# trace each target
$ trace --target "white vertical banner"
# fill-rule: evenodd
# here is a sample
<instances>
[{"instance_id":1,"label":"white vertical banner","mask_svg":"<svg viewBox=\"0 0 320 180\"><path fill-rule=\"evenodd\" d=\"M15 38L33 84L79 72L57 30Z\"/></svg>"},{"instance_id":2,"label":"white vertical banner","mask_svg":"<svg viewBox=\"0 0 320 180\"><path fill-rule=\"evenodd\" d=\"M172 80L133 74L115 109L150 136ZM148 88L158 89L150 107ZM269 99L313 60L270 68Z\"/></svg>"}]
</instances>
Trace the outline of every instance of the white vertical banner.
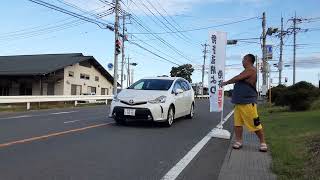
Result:
<instances>
[{"instance_id":1,"label":"white vertical banner","mask_svg":"<svg viewBox=\"0 0 320 180\"><path fill-rule=\"evenodd\" d=\"M224 90L222 84L223 81L224 83L225 71L226 50L227 40L227 36L226 32L210 32L209 35L209 44L210 62L208 80L209 87L210 105L210 112L222 112L223 110L224 94Z\"/></svg>"}]
</instances>

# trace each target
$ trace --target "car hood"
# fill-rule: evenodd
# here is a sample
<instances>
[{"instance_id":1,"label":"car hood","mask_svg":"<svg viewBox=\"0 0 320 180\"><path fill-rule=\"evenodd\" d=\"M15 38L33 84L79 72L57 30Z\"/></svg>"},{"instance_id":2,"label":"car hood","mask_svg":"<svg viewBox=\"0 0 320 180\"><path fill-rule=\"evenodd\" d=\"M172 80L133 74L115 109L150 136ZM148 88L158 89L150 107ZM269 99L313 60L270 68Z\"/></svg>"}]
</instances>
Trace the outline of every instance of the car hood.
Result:
<instances>
[{"instance_id":1,"label":"car hood","mask_svg":"<svg viewBox=\"0 0 320 180\"><path fill-rule=\"evenodd\" d=\"M141 102L146 101L153 100L161 96L168 96L168 91L163 91L145 90L138 90L128 89L124 89L117 95L118 99L125 101L133 100L137 102Z\"/></svg>"}]
</instances>

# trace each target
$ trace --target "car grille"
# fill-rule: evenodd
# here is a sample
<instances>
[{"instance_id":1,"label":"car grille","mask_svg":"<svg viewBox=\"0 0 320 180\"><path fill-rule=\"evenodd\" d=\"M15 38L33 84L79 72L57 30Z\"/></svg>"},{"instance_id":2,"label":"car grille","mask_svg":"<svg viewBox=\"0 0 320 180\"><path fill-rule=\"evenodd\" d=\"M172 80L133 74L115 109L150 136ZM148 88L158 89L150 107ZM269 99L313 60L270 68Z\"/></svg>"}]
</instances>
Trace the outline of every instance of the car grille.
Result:
<instances>
[{"instance_id":1,"label":"car grille","mask_svg":"<svg viewBox=\"0 0 320 180\"><path fill-rule=\"evenodd\" d=\"M133 108L136 110L135 115L136 116L125 116L124 113L124 109L127 109L123 107L114 107L113 114L117 116L119 118L127 119L142 120L150 120L150 116L152 120L153 118L153 117L149 109L145 108Z\"/></svg>"},{"instance_id":2,"label":"car grille","mask_svg":"<svg viewBox=\"0 0 320 180\"><path fill-rule=\"evenodd\" d=\"M132 104L128 102L124 101L121 100L120 102L127 105L133 106L140 105L147 104L147 102L137 102Z\"/></svg>"}]
</instances>

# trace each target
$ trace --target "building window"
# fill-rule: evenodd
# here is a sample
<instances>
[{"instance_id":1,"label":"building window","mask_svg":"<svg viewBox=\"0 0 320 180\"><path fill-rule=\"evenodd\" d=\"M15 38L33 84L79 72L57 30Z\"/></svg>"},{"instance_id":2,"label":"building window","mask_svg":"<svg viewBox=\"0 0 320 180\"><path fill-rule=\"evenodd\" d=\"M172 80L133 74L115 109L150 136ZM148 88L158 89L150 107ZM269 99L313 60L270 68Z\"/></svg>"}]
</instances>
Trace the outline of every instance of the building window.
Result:
<instances>
[{"instance_id":1,"label":"building window","mask_svg":"<svg viewBox=\"0 0 320 180\"><path fill-rule=\"evenodd\" d=\"M107 88L101 88L101 95L109 95L109 89Z\"/></svg>"},{"instance_id":2,"label":"building window","mask_svg":"<svg viewBox=\"0 0 320 180\"><path fill-rule=\"evenodd\" d=\"M91 95L96 95L96 87L88 86L87 89L88 87L87 92Z\"/></svg>"},{"instance_id":3,"label":"building window","mask_svg":"<svg viewBox=\"0 0 320 180\"><path fill-rule=\"evenodd\" d=\"M95 81L99 81L99 77L97 76L95 76Z\"/></svg>"},{"instance_id":4,"label":"building window","mask_svg":"<svg viewBox=\"0 0 320 180\"><path fill-rule=\"evenodd\" d=\"M80 77L80 79L84 79L89 80L90 78L90 76L86 74L82 74L81 72Z\"/></svg>"},{"instance_id":5,"label":"building window","mask_svg":"<svg viewBox=\"0 0 320 180\"><path fill-rule=\"evenodd\" d=\"M73 71L69 71L69 77L74 77L74 72Z\"/></svg>"}]
</instances>

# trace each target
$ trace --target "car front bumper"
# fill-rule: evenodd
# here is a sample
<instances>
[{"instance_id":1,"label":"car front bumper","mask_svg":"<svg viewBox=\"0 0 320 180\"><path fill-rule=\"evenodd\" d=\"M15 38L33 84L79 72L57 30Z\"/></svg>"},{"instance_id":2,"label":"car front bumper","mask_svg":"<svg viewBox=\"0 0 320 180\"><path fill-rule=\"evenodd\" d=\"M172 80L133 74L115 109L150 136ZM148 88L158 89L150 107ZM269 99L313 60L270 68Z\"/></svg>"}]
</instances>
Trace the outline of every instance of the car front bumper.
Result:
<instances>
[{"instance_id":1,"label":"car front bumper","mask_svg":"<svg viewBox=\"0 0 320 180\"><path fill-rule=\"evenodd\" d=\"M129 105L119 102L115 102L113 101L110 108L110 112L109 117L122 119L131 120L144 120L161 122L162 121L166 121L169 106L165 103L155 104L148 103L141 105L132 105L134 106ZM124 109L135 109L135 116L125 116L124 113Z\"/></svg>"}]
</instances>

